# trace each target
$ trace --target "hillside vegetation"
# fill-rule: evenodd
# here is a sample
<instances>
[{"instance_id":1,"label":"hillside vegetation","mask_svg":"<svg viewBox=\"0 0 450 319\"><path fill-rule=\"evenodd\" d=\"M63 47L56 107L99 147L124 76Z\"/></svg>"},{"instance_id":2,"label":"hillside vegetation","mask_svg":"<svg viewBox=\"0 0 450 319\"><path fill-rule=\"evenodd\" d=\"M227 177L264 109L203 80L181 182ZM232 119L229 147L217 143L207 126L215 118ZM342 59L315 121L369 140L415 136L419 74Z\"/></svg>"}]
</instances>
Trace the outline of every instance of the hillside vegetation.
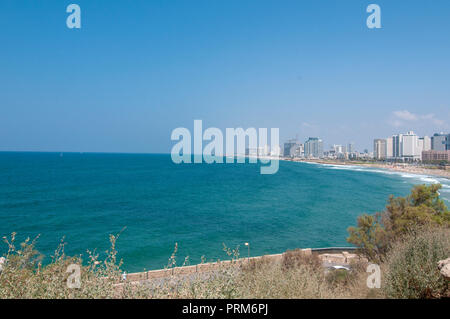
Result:
<instances>
[{"instance_id":1,"label":"hillside vegetation","mask_svg":"<svg viewBox=\"0 0 450 319\"><path fill-rule=\"evenodd\" d=\"M450 257L450 213L439 195L440 185L420 185L414 187L407 197L390 197L385 210L373 215L364 214L357 218L357 226L350 227L348 241L358 247L358 252L380 266L382 272L381 289L367 288L366 264L358 263L351 265L351 270L340 269L336 270L325 269L316 255L306 256L299 250L285 252L281 260L275 261L264 257L256 261L252 260L248 263L238 263L239 249L224 249L232 261L213 271L181 277L174 276L157 280L151 280L137 284L121 280L121 269L122 261L117 259L116 243L119 236L110 236L111 247L107 252L105 260L100 260L97 252L87 251L87 258L67 256L64 251L65 243L61 242L55 251L49 264L43 265L41 255L35 249L36 240L28 239L20 244L16 244L16 233L4 239L6 245L5 258L0 275L0 298L440 298L449 296L449 286L437 269L437 261ZM67 283L71 281L73 273L69 265L80 265L81 282L78 288L69 288ZM176 265L176 250L169 259L168 267Z\"/></svg>"}]
</instances>

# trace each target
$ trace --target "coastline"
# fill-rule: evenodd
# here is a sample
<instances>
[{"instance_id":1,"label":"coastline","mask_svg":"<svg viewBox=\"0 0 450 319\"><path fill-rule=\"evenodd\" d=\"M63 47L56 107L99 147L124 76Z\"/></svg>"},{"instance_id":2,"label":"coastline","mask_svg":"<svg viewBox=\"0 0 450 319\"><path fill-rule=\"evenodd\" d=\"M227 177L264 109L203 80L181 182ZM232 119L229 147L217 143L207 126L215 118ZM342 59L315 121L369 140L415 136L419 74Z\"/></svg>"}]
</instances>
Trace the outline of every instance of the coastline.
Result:
<instances>
[{"instance_id":1,"label":"coastline","mask_svg":"<svg viewBox=\"0 0 450 319\"><path fill-rule=\"evenodd\" d=\"M393 163L389 164L375 163L367 163L347 161L332 160L318 159L294 159L282 158L282 160L296 162L314 163L319 164L335 165L350 166L354 166L385 169L391 171L402 172L411 174L420 175L434 176L442 178L450 179L450 170L426 168L414 165L403 163Z\"/></svg>"}]
</instances>

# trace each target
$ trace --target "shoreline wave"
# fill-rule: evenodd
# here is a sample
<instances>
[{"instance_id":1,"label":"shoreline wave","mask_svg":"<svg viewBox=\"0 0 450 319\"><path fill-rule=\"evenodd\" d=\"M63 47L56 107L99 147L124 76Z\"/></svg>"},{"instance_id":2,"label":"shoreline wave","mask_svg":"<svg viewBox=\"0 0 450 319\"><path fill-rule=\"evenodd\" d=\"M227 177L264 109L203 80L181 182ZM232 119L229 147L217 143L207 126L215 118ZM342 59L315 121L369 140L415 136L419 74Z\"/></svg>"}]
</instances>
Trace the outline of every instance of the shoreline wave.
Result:
<instances>
[{"instance_id":1,"label":"shoreline wave","mask_svg":"<svg viewBox=\"0 0 450 319\"><path fill-rule=\"evenodd\" d=\"M374 173L390 175L395 175L407 180L415 179L423 183L428 184L442 184L442 191L446 193L450 193L450 180L443 176L430 175L411 172L398 171L392 170L388 168L374 167L365 167L360 165L344 164L323 163L319 162L301 161L291 161L293 162L309 164L320 166L326 169L340 170L347 171L353 171ZM450 201L450 196L442 196L446 201Z\"/></svg>"}]
</instances>

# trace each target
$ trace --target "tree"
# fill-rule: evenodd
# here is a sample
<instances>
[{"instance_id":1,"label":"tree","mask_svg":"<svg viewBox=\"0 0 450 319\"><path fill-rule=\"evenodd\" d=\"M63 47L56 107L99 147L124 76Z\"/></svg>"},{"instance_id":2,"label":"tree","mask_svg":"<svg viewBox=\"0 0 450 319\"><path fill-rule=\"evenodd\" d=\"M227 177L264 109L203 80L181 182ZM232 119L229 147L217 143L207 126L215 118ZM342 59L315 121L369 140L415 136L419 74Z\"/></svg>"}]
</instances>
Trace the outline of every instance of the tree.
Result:
<instances>
[{"instance_id":1,"label":"tree","mask_svg":"<svg viewBox=\"0 0 450 319\"><path fill-rule=\"evenodd\" d=\"M375 261L379 261L380 257L384 255L386 252L388 244L386 231L380 223L378 215L373 215L363 214L357 218L357 227L349 227L348 231L350 235L347 239L348 242L357 246L360 252L366 256L371 260Z\"/></svg>"},{"instance_id":2,"label":"tree","mask_svg":"<svg viewBox=\"0 0 450 319\"><path fill-rule=\"evenodd\" d=\"M404 235L409 232L413 231L417 228L423 226L450 226L450 214L444 202L439 197L439 190L442 186L439 184L434 184L429 186L423 185L416 185L412 190L410 195L405 198L401 197L396 197L390 196L388 204L385 211L382 216L382 222L386 229L390 234L394 238Z\"/></svg>"},{"instance_id":3,"label":"tree","mask_svg":"<svg viewBox=\"0 0 450 319\"><path fill-rule=\"evenodd\" d=\"M373 261L381 261L389 248L390 244L407 234L425 226L450 228L450 213L445 204L439 197L439 190L442 186L439 184L434 184L429 186L423 185L417 185L412 189L411 194L406 197L398 197L390 196L386 208L383 212L372 215L365 214L357 218L357 226L348 228L349 236L346 240L358 247L363 254Z\"/></svg>"}]
</instances>

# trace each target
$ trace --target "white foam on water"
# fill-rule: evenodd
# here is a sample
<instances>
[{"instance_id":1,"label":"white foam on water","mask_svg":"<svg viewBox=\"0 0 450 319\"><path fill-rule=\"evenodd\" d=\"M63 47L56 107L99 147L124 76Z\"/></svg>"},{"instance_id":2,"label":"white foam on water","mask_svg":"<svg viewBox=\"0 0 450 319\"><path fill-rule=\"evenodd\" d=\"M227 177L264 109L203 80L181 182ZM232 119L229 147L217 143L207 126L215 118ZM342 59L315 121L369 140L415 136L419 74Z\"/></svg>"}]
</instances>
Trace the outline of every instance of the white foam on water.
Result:
<instances>
[{"instance_id":1,"label":"white foam on water","mask_svg":"<svg viewBox=\"0 0 450 319\"><path fill-rule=\"evenodd\" d=\"M329 169L344 170L358 170L358 169L353 167L339 166L324 165L325 167Z\"/></svg>"},{"instance_id":2,"label":"white foam on water","mask_svg":"<svg viewBox=\"0 0 450 319\"><path fill-rule=\"evenodd\" d=\"M450 202L450 179L434 176L419 174L406 173L401 171L395 171L387 169L374 168L370 168L354 165L341 165L331 164L312 162L302 162L305 163L312 164L321 166L327 169L340 170L344 170L366 172L391 175L396 175L404 179L404 183L423 184L436 184L438 183L442 185L442 189L440 190L441 198L449 202Z\"/></svg>"},{"instance_id":3,"label":"white foam on water","mask_svg":"<svg viewBox=\"0 0 450 319\"><path fill-rule=\"evenodd\" d=\"M426 178L421 178L419 179L427 183L439 183L439 181L438 180L433 178L425 177Z\"/></svg>"},{"instance_id":4,"label":"white foam on water","mask_svg":"<svg viewBox=\"0 0 450 319\"><path fill-rule=\"evenodd\" d=\"M376 173L380 173L390 175L398 175L403 178L408 179L414 179L422 183L429 184L433 184L440 183L443 188L450 188L450 180L445 178L441 178L434 176L419 174L406 173L404 172L385 169L373 168L368 168L355 165L341 165L321 163L309 162L305 162L307 163L319 165L325 167L323 168L338 170L349 170L365 172Z\"/></svg>"},{"instance_id":5,"label":"white foam on water","mask_svg":"<svg viewBox=\"0 0 450 319\"><path fill-rule=\"evenodd\" d=\"M417 178L419 176L421 175L413 174L407 174L406 172L406 174L402 172L398 172L399 175L401 175L401 177L406 178Z\"/></svg>"},{"instance_id":6,"label":"white foam on water","mask_svg":"<svg viewBox=\"0 0 450 319\"><path fill-rule=\"evenodd\" d=\"M375 168L368 168L355 165L335 165L331 164L317 163L319 165L323 166L324 168L338 170L350 170L363 172L376 173L380 173L390 175L396 175L403 174L405 173ZM404 177L413 177L415 176L410 174L406 175L406 173Z\"/></svg>"}]
</instances>

